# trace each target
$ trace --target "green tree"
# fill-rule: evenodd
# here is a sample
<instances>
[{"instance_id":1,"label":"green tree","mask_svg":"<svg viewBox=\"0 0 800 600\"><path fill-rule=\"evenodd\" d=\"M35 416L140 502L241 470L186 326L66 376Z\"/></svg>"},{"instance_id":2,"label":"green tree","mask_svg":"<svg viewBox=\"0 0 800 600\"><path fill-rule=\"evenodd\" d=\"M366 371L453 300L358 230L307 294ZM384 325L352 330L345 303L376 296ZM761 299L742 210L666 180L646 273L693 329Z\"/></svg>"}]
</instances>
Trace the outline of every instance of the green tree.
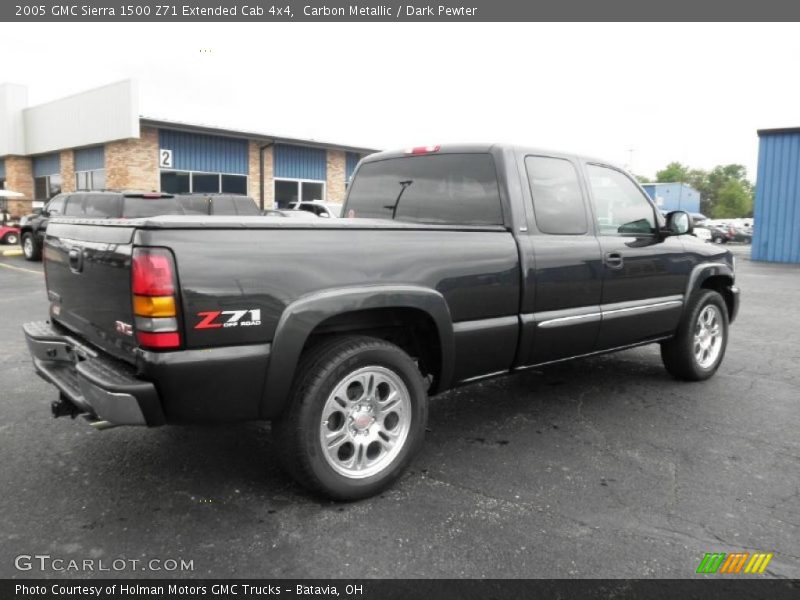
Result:
<instances>
[{"instance_id":1,"label":"green tree","mask_svg":"<svg viewBox=\"0 0 800 600\"><path fill-rule=\"evenodd\" d=\"M649 183L651 182L649 178L645 176L636 174L634 174L634 176L639 183L644 184Z\"/></svg>"},{"instance_id":2,"label":"green tree","mask_svg":"<svg viewBox=\"0 0 800 600\"><path fill-rule=\"evenodd\" d=\"M715 202L711 209L711 216L714 218L735 218L744 217L752 214L753 204L752 186L745 180L743 181L735 178L731 178L724 182L716 193Z\"/></svg>"},{"instance_id":3,"label":"green tree","mask_svg":"<svg viewBox=\"0 0 800 600\"><path fill-rule=\"evenodd\" d=\"M684 182L688 182L689 180L690 171L688 167L678 162L671 162L666 167L666 168L656 173L656 182L661 183Z\"/></svg>"}]
</instances>

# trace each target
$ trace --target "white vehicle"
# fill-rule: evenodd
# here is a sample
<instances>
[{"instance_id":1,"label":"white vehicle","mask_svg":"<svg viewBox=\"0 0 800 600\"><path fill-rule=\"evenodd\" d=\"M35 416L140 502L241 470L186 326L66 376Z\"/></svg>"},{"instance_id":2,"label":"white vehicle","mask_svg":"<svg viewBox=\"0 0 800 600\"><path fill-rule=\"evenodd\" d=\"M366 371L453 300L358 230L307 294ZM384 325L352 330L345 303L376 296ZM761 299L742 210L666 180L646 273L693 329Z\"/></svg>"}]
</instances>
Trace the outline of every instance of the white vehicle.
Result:
<instances>
[{"instance_id":1,"label":"white vehicle","mask_svg":"<svg viewBox=\"0 0 800 600\"><path fill-rule=\"evenodd\" d=\"M301 210L313 213L319 217L328 218L340 218L343 206L342 204L333 203L316 200L310 201L292 202L288 204L288 209L293 210Z\"/></svg>"}]
</instances>

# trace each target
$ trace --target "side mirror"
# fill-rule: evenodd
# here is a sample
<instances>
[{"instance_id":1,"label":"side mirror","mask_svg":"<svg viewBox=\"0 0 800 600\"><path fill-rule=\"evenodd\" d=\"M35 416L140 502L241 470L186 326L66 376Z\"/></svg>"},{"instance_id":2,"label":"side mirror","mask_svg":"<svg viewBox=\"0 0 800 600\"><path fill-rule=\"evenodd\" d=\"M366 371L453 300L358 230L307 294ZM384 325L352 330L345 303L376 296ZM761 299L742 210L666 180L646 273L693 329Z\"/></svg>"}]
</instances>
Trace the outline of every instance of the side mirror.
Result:
<instances>
[{"instance_id":1,"label":"side mirror","mask_svg":"<svg viewBox=\"0 0 800 600\"><path fill-rule=\"evenodd\" d=\"M666 214L666 228L665 233L668 235L678 235L691 234L693 230L693 224L690 215L684 211L674 211Z\"/></svg>"}]
</instances>

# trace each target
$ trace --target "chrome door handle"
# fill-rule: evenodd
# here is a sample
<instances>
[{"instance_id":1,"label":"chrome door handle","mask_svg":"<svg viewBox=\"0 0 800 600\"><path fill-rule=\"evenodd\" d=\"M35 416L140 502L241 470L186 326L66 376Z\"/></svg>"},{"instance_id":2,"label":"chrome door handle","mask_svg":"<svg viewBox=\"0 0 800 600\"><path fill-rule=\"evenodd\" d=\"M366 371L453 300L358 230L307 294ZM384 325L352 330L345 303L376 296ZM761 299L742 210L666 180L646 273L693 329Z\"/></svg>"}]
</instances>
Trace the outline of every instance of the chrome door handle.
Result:
<instances>
[{"instance_id":1,"label":"chrome door handle","mask_svg":"<svg viewBox=\"0 0 800 600\"><path fill-rule=\"evenodd\" d=\"M617 252L610 252L605 254L604 261L607 267L614 269L621 269L624 263L623 258L621 253Z\"/></svg>"}]
</instances>

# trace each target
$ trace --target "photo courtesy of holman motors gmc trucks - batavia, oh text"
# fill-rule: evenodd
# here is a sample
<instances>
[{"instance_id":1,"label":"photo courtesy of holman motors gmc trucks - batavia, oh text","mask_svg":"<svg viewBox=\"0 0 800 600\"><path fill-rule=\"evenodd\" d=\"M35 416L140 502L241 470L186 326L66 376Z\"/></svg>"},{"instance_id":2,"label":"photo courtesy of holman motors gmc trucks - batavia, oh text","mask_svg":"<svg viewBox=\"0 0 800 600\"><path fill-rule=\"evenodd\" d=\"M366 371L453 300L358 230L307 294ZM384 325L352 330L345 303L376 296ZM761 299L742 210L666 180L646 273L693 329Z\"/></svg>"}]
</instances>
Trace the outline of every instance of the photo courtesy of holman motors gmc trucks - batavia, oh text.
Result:
<instances>
[{"instance_id":1,"label":"photo courtesy of holman motors gmc trucks - batavia, oh text","mask_svg":"<svg viewBox=\"0 0 800 600\"><path fill-rule=\"evenodd\" d=\"M429 146L369 155L356 166L340 218L303 220L272 217L176 215L122 219L50 218L42 244L50 318L23 326L36 371L59 390L54 415L82 415L95 427L271 420L275 451L288 472L310 490L336 500L370 497L391 484L409 464L423 442L430 396L472 381L550 363L658 342L665 367L674 377L695 382L713 376L722 361L739 302L734 259L728 250L693 237L691 216L679 210L663 216L630 174L602 160L510 145Z\"/></svg>"}]
</instances>

